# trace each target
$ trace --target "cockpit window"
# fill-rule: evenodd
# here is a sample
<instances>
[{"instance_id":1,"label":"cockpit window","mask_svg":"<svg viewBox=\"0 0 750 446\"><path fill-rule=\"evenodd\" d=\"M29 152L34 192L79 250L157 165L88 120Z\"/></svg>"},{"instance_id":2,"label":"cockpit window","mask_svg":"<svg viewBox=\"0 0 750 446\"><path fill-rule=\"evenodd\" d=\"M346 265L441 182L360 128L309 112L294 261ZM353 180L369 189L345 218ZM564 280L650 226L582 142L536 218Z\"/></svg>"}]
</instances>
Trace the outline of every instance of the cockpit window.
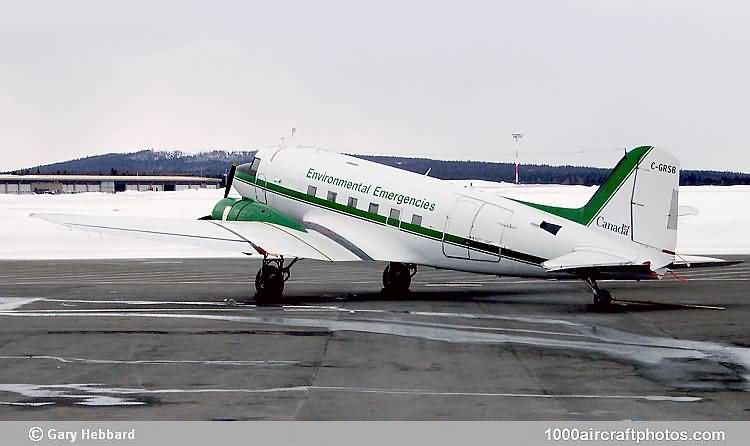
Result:
<instances>
[{"instance_id":1,"label":"cockpit window","mask_svg":"<svg viewBox=\"0 0 750 446\"><path fill-rule=\"evenodd\" d=\"M256 157L253 161L253 162L250 168L250 173L252 176L256 176L258 171L259 166L261 159Z\"/></svg>"},{"instance_id":2,"label":"cockpit window","mask_svg":"<svg viewBox=\"0 0 750 446\"><path fill-rule=\"evenodd\" d=\"M260 158L255 157L251 163L246 163L239 166L237 168L238 171L256 178L260 162Z\"/></svg>"}]
</instances>

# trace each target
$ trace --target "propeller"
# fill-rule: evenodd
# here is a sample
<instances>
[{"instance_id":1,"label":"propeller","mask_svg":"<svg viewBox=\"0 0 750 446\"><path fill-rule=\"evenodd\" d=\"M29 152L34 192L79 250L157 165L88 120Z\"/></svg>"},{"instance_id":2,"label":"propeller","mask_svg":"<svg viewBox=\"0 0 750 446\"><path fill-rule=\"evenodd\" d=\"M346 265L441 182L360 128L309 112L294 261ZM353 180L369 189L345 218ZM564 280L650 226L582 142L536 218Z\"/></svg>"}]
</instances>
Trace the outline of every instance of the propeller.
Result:
<instances>
[{"instance_id":1,"label":"propeller","mask_svg":"<svg viewBox=\"0 0 750 446\"><path fill-rule=\"evenodd\" d=\"M225 189L224 198L227 198L231 188L235 174L237 164L233 162L231 165L230 170L227 177L227 183Z\"/></svg>"}]
</instances>

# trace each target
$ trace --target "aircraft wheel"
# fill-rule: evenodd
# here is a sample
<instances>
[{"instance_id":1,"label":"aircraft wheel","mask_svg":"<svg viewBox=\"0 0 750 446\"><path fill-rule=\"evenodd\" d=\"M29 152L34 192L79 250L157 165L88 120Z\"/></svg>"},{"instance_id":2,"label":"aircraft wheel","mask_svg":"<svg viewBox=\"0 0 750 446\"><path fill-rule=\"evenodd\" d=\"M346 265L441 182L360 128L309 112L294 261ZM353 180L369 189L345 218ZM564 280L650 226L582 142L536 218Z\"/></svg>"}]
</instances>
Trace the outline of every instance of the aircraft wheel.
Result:
<instances>
[{"instance_id":1,"label":"aircraft wheel","mask_svg":"<svg viewBox=\"0 0 750 446\"><path fill-rule=\"evenodd\" d=\"M264 265L258 272L256 276L255 283L256 291L255 300L257 304L268 304L280 302L282 297L284 285L284 281L282 273L278 267L271 265Z\"/></svg>"},{"instance_id":2,"label":"aircraft wheel","mask_svg":"<svg viewBox=\"0 0 750 446\"><path fill-rule=\"evenodd\" d=\"M611 304L612 300L612 297L609 291L603 289L599 289L594 295L594 304L597 306L605 307Z\"/></svg>"},{"instance_id":3,"label":"aircraft wheel","mask_svg":"<svg viewBox=\"0 0 750 446\"><path fill-rule=\"evenodd\" d=\"M383 273L383 293L390 295L396 295L408 292L411 280L411 272L407 266L401 263L394 262L387 265Z\"/></svg>"}]
</instances>

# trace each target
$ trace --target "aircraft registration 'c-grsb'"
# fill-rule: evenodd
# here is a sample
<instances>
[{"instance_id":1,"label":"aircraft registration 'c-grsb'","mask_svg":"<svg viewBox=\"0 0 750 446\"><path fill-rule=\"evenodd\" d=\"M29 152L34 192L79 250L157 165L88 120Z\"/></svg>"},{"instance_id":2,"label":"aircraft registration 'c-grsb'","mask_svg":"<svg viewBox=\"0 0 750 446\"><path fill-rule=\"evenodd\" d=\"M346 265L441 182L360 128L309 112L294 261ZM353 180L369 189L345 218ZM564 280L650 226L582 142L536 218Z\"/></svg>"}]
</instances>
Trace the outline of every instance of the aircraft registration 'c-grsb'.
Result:
<instances>
[{"instance_id":1,"label":"aircraft registration 'c-grsb'","mask_svg":"<svg viewBox=\"0 0 750 446\"><path fill-rule=\"evenodd\" d=\"M224 198L216 204L211 214L199 220L147 218L98 217L54 214L35 214L41 218L79 229L177 240L218 249L230 249L264 257L255 279L257 303L280 301L292 265L299 259L314 259L334 262L375 261L389 262L383 274L383 291L396 297L406 293L418 265L503 276L582 279L590 286L596 304L610 304L611 294L597 285L599 279L645 280L658 279L675 268L725 265L734 263L708 257L684 256L675 253L678 221L679 162L672 154L649 145L629 150L586 204L579 208L563 208L503 197L495 192L465 188L450 182L343 155L310 148L278 148L258 152L252 162L231 168ZM233 184L241 198L227 198Z\"/></svg>"}]
</instances>

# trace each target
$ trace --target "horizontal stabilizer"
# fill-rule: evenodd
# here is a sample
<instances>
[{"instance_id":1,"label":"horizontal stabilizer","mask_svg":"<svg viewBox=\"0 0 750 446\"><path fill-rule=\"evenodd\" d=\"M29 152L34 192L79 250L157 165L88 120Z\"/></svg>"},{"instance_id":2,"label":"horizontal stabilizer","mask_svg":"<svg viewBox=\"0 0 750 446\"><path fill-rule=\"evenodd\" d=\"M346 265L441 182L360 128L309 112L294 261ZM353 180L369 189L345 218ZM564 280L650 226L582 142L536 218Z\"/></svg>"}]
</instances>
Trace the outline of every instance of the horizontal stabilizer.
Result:
<instances>
[{"instance_id":1,"label":"horizontal stabilizer","mask_svg":"<svg viewBox=\"0 0 750 446\"><path fill-rule=\"evenodd\" d=\"M696 207L688 205L680 205L678 208L678 215L679 217L688 216L695 216L699 215L699 209Z\"/></svg>"},{"instance_id":2,"label":"horizontal stabilizer","mask_svg":"<svg viewBox=\"0 0 750 446\"><path fill-rule=\"evenodd\" d=\"M703 268L710 267L725 267L743 263L743 260L727 260L716 258L701 256L694 256L677 254L673 263L668 266L671 269Z\"/></svg>"},{"instance_id":3,"label":"horizontal stabilizer","mask_svg":"<svg viewBox=\"0 0 750 446\"><path fill-rule=\"evenodd\" d=\"M546 270L551 272L558 271L562 272L593 268L630 266L634 264L634 259L621 256L593 248L579 248L569 253L546 261L542 265Z\"/></svg>"},{"instance_id":4,"label":"horizontal stabilizer","mask_svg":"<svg viewBox=\"0 0 750 446\"><path fill-rule=\"evenodd\" d=\"M640 250L636 252L614 252L590 247L578 248L567 254L547 261L542 264L545 269L550 272L561 272L596 279L645 280L661 278L668 271L666 267L673 261L673 256L660 253L654 250Z\"/></svg>"}]
</instances>

